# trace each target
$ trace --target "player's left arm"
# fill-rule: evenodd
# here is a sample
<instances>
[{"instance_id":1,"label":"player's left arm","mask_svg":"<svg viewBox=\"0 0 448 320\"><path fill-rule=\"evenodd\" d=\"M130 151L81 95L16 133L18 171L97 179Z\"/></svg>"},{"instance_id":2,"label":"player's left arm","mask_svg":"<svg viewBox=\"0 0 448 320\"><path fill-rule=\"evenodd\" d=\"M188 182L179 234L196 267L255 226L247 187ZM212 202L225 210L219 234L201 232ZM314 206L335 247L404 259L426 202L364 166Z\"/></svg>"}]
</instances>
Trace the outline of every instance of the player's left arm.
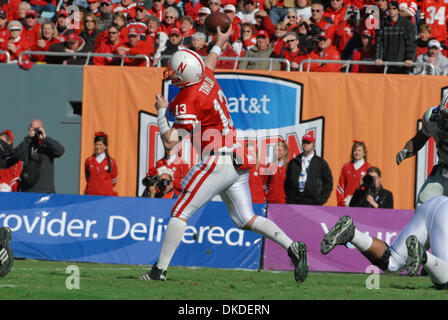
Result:
<instances>
[{"instance_id":1,"label":"player's left arm","mask_svg":"<svg viewBox=\"0 0 448 320\"><path fill-rule=\"evenodd\" d=\"M226 33L222 32L220 27L218 26L217 28L216 41L214 46L213 47L210 51L205 61L205 66L209 68L214 71L216 67L218 61L225 44L229 38L232 32L232 28L230 26Z\"/></svg>"}]
</instances>

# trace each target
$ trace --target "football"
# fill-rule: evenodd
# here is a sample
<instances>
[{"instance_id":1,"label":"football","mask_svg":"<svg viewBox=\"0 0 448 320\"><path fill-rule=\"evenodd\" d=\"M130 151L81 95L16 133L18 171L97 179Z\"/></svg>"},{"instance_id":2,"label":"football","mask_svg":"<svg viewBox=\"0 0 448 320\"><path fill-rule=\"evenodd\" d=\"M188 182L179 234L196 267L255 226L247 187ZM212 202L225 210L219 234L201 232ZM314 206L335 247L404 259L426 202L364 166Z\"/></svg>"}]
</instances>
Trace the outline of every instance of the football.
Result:
<instances>
[{"instance_id":1,"label":"football","mask_svg":"<svg viewBox=\"0 0 448 320\"><path fill-rule=\"evenodd\" d=\"M217 27L220 26L222 32L226 32L231 25L231 21L227 14L219 12L214 12L207 16L207 17L204 23L207 29L210 33L216 34L217 32Z\"/></svg>"}]
</instances>

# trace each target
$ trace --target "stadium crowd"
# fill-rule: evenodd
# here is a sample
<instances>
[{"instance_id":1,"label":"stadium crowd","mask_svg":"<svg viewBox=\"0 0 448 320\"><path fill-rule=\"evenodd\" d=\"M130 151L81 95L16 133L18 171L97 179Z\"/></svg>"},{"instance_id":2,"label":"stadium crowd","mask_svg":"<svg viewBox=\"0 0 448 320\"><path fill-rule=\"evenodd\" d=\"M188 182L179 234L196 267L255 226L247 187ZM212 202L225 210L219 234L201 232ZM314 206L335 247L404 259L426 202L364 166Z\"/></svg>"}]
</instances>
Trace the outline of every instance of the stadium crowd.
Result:
<instances>
[{"instance_id":1,"label":"stadium crowd","mask_svg":"<svg viewBox=\"0 0 448 320\"><path fill-rule=\"evenodd\" d=\"M335 60L374 61L374 65L352 65L350 72L382 72L383 62L400 62L404 65L390 67L387 72L398 73L418 73L432 71L422 67L413 66L413 62L433 64L436 74L444 74L448 64L446 44L447 38L447 3L436 0L320 0L220 0L138 0L59 0L2 0L0 4L0 49L9 53L11 62L16 62L21 52L28 50L73 53L71 56L26 55L24 61L30 63L86 64L86 57L74 53L106 53L114 56L89 58L89 64L100 65L119 65L123 59L125 65L146 66L145 58L130 58L136 55L145 55L149 57L151 66L164 66L168 60L162 56L171 55L181 48L187 47L205 56L214 44L214 37L204 26L205 19L211 12L220 11L228 15L232 22L232 35L221 56L228 57L279 58L288 60L292 71L298 71L301 61L305 70L325 72L345 71L348 65L333 63L304 63L306 59ZM239 62L225 60L219 61L218 68L286 70L286 64L277 59L270 67L268 62L257 60L243 60ZM0 62L7 62L7 56L0 51Z\"/></svg>"}]
</instances>

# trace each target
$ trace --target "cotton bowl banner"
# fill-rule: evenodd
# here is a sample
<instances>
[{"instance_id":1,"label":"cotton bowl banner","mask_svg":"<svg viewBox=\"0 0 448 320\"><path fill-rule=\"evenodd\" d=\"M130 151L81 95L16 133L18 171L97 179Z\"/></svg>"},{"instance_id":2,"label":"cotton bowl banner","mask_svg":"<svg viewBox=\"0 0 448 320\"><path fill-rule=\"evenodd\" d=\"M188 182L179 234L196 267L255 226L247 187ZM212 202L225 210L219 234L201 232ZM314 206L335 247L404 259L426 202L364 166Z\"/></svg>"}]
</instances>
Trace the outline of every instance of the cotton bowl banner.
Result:
<instances>
[{"instance_id":1,"label":"cotton bowl banner","mask_svg":"<svg viewBox=\"0 0 448 320\"><path fill-rule=\"evenodd\" d=\"M227 99L227 106L237 132L237 139L243 148L245 141L251 141L257 144L261 163L266 164L275 162L275 145L280 140L284 140L288 143L290 159L301 153L301 137L307 133L313 134L316 139L316 150L318 154L322 154L323 136L323 118L317 118L306 121L301 121L302 107L303 85L294 81L259 75L218 73L216 77ZM164 156L164 152L157 125L156 116L146 112L140 112L139 123L139 164L138 195L144 191L141 181L149 170L155 165L156 161ZM182 156L184 160L191 164L195 163L199 157L192 150L190 140L185 140L182 146ZM179 88L172 86L169 81L163 84L163 92L168 101L172 101L179 91ZM169 119L173 121L174 117L170 115Z\"/></svg>"},{"instance_id":2,"label":"cotton bowl banner","mask_svg":"<svg viewBox=\"0 0 448 320\"><path fill-rule=\"evenodd\" d=\"M0 226L8 226L13 230L12 250L15 257L49 260L127 264L152 264L156 262L159 254L164 232L169 221L173 200L123 197L53 195L26 193L0 193ZM231 220L223 203L219 202L210 202L196 213L189 221L182 241L172 260L172 265L224 268L258 269L261 255L262 238L258 234L238 229ZM264 205L254 205L257 214L264 215Z\"/></svg>"},{"instance_id":3,"label":"cotton bowl banner","mask_svg":"<svg viewBox=\"0 0 448 320\"><path fill-rule=\"evenodd\" d=\"M322 255L320 251L320 244L324 236L333 225L344 215L349 215L353 220L357 229L379 239L391 244L405 226L411 219L414 213L412 210L402 210L362 208L329 207L298 205L269 205L267 216L278 224L293 240L305 242L307 246L310 271L363 272L372 264L357 251L352 245L335 247L328 255ZM284 253L284 249L270 240L266 240L264 254L264 270L291 270L289 259Z\"/></svg>"}]
</instances>

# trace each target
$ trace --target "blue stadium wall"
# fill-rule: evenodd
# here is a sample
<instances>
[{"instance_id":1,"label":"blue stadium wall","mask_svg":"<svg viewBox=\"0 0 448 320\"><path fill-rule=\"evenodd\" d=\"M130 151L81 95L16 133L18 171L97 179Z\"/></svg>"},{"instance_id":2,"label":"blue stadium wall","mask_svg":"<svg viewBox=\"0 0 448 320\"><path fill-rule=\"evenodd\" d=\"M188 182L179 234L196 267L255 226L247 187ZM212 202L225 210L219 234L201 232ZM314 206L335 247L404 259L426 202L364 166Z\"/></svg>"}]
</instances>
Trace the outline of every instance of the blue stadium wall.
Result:
<instances>
[{"instance_id":1,"label":"blue stadium wall","mask_svg":"<svg viewBox=\"0 0 448 320\"><path fill-rule=\"evenodd\" d=\"M28 126L32 119L38 118L43 121L47 135L58 140L65 148L65 153L62 157L55 160L55 176L56 192L63 194L78 194L79 182L79 170L81 135L81 113L83 81L83 66L66 66L34 65L32 69L28 71L18 68L16 64L7 65L0 64L0 130L11 129L15 137L14 146L18 145L27 134Z\"/></svg>"}]
</instances>

